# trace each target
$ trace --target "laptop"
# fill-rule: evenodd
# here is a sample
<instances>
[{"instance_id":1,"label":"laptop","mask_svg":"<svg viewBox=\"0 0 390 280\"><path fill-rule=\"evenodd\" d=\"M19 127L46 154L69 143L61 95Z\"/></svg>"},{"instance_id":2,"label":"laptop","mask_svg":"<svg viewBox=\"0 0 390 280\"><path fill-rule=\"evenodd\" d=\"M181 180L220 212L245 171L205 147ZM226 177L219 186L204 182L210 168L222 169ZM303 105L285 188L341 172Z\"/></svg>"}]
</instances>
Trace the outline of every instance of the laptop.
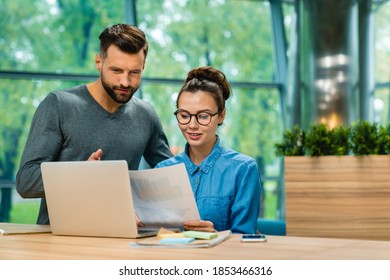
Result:
<instances>
[{"instance_id":1,"label":"laptop","mask_svg":"<svg viewBox=\"0 0 390 280\"><path fill-rule=\"evenodd\" d=\"M41 163L41 169L50 222L52 234L58 235L87 236L103 237L136 238L156 235L159 228L138 228L136 223L127 162L123 160L115 161L81 161L47 162Z\"/></svg>"}]
</instances>

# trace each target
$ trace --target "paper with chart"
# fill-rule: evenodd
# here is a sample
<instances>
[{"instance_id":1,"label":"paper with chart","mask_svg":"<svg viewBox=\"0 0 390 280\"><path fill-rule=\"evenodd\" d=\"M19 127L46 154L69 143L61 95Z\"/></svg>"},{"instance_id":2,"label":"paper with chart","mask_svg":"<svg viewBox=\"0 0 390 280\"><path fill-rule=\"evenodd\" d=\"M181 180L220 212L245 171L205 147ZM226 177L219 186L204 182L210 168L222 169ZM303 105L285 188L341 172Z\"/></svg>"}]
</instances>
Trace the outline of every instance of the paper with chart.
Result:
<instances>
[{"instance_id":1,"label":"paper with chart","mask_svg":"<svg viewBox=\"0 0 390 280\"><path fill-rule=\"evenodd\" d=\"M131 185L135 211L142 222L147 226L162 227L181 227L185 221L194 220L200 220L199 214L194 197L186 169L184 163L172 166L160 168L143 170L129 171Z\"/></svg>"}]
</instances>

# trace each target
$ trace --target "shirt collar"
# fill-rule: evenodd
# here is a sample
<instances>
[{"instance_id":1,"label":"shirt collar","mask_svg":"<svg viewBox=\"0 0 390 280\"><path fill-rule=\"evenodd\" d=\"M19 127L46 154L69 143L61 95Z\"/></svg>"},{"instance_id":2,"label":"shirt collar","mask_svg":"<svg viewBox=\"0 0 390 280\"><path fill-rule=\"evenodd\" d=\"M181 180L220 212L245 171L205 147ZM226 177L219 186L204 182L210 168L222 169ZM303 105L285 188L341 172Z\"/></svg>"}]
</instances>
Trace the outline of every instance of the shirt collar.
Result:
<instances>
[{"instance_id":1,"label":"shirt collar","mask_svg":"<svg viewBox=\"0 0 390 280\"><path fill-rule=\"evenodd\" d=\"M185 150L185 158L186 164L188 168L188 172L192 175L199 169L203 172L207 174L212 168L215 164L218 159L221 155L223 151L223 147L220 141L220 139L217 134L216 139L217 137L217 139L215 144L211 152L204 160L199 166L195 165L190 159L188 155L188 151L189 147L188 143L186 143Z\"/></svg>"}]
</instances>

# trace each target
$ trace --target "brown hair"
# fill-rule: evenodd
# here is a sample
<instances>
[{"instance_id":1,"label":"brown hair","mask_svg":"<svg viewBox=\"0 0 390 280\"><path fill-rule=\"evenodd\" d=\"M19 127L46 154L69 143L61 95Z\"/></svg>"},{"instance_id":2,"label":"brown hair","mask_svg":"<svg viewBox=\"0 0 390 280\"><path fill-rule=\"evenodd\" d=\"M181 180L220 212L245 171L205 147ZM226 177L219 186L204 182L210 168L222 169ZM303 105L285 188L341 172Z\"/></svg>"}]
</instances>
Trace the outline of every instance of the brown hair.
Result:
<instances>
[{"instance_id":1,"label":"brown hair","mask_svg":"<svg viewBox=\"0 0 390 280\"><path fill-rule=\"evenodd\" d=\"M183 91L194 93L201 91L208 92L214 99L217 105L219 113L225 109L225 102L230 96L231 92L231 88L229 83L226 78L225 74L221 71L214 68L210 66L203 66L191 70L188 74L186 79L178 95L176 105L178 108L178 101Z\"/></svg>"},{"instance_id":2,"label":"brown hair","mask_svg":"<svg viewBox=\"0 0 390 280\"><path fill-rule=\"evenodd\" d=\"M126 24L117 24L107 28L101 33L99 37L100 43L100 53L103 59L107 54L107 50L111 45L115 45L122 51L128 53L134 54L138 53L142 48L146 58L148 51L148 43L145 35L143 31L134 26Z\"/></svg>"}]
</instances>

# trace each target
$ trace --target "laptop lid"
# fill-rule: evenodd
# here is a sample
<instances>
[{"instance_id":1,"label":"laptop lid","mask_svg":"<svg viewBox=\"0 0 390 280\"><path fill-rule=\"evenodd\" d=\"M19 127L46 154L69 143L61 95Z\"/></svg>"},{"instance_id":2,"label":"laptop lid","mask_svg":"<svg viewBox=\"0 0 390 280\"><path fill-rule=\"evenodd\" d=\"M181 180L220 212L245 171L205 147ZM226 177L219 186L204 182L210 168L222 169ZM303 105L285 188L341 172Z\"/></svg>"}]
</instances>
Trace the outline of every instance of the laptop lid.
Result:
<instances>
[{"instance_id":1,"label":"laptop lid","mask_svg":"<svg viewBox=\"0 0 390 280\"><path fill-rule=\"evenodd\" d=\"M117 161L85 161L45 162L41 163L41 169L52 233L58 235L92 236L133 238L156 235L157 229L149 230L139 233L135 218L127 161L121 160Z\"/></svg>"}]
</instances>

